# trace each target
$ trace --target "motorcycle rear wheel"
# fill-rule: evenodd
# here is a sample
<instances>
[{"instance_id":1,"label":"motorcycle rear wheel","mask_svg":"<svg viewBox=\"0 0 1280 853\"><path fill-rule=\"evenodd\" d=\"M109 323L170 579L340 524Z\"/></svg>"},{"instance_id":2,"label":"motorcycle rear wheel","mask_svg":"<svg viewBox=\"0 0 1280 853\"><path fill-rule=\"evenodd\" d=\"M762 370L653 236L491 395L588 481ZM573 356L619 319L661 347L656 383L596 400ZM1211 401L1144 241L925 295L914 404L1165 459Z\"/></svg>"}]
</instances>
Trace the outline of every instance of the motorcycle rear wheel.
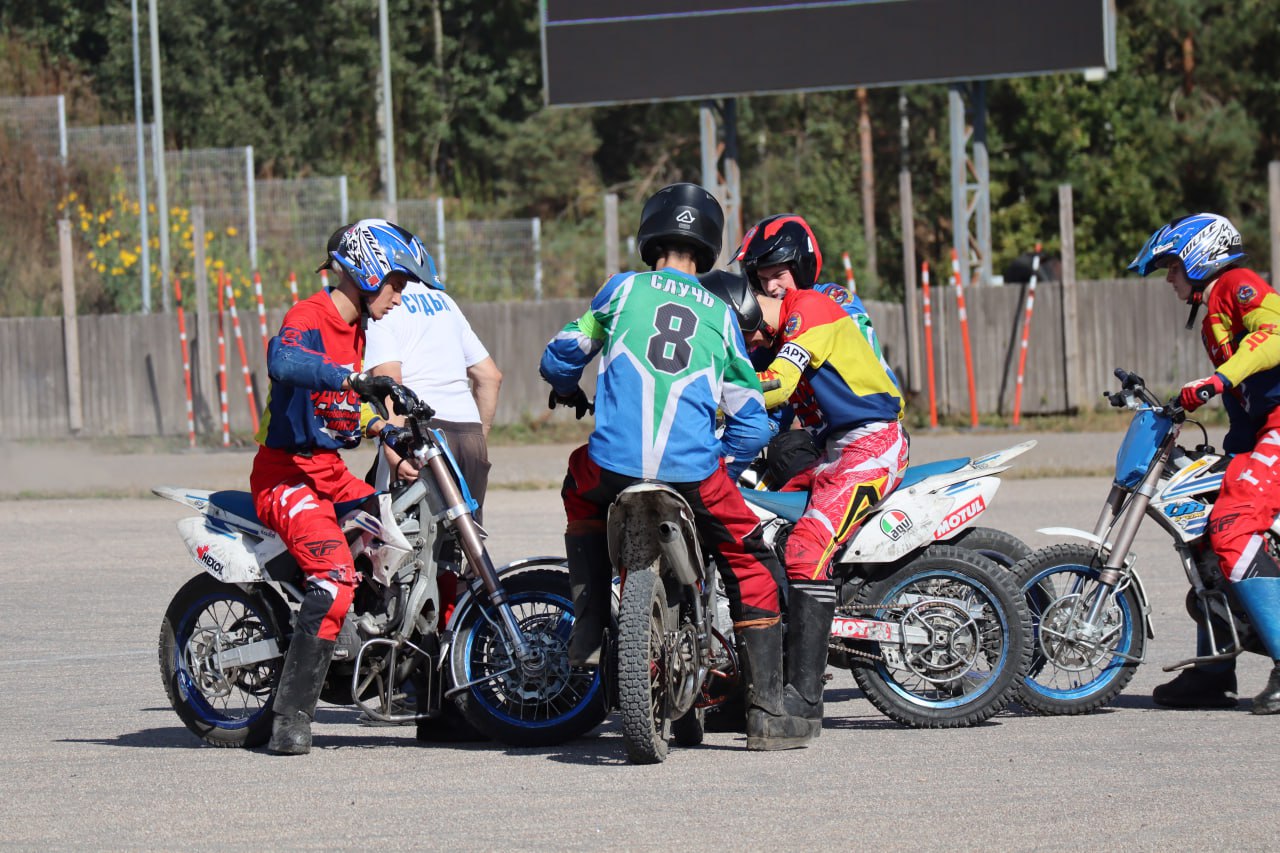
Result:
<instances>
[{"instance_id":1,"label":"motorcycle rear wheel","mask_svg":"<svg viewBox=\"0 0 1280 853\"><path fill-rule=\"evenodd\" d=\"M235 585L224 584L206 573L194 577L181 587L166 609L159 637L159 663L167 699L185 726L210 746L252 748L265 744L271 735L272 708L282 657L243 666L219 667L214 661L215 656L240 646L272 638L282 646L282 626L289 625L289 609L274 591L261 585L248 592Z\"/></svg>"},{"instance_id":2,"label":"motorcycle rear wheel","mask_svg":"<svg viewBox=\"0 0 1280 853\"><path fill-rule=\"evenodd\" d=\"M963 531L953 539L947 540L946 544L962 547L980 554L1003 568L1009 569L1018 561L1030 555L1033 549L1023 541L1012 535L998 529L983 527L972 527Z\"/></svg>"},{"instance_id":3,"label":"motorcycle rear wheel","mask_svg":"<svg viewBox=\"0 0 1280 853\"><path fill-rule=\"evenodd\" d=\"M971 726L986 720L1006 706L1027 670L1031 655L1031 622L1027 607L1012 575L978 554L955 546L933 545L909 563L866 582L853 597L860 616L894 622L927 635L927 642L866 643L853 644L852 649L879 652L879 661L849 655L855 680L875 707L895 721L915 728L953 728Z\"/></svg>"},{"instance_id":4,"label":"motorcycle rear wheel","mask_svg":"<svg viewBox=\"0 0 1280 853\"><path fill-rule=\"evenodd\" d=\"M500 629L498 613L483 614L478 606L457 628L449 654L452 684L472 684L453 699L466 721L492 739L517 747L551 746L579 737L599 724L608 712L600 670L569 666L567 646L573 618L568 577L564 570L532 569L504 578L502 583L516 619L529 643L542 651L545 667L540 673L526 673L513 659Z\"/></svg>"},{"instance_id":5,"label":"motorcycle rear wheel","mask_svg":"<svg viewBox=\"0 0 1280 853\"><path fill-rule=\"evenodd\" d=\"M619 610L618 643L618 699L627 759L636 764L655 764L664 761L669 751L668 739L672 728L668 713L669 704L666 651L666 638L674 626L678 607L670 605L664 583L657 573L656 565L651 569L629 571L624 582Z\"/></svg>"},{"instance_id":6,"label":"motorcycle rear wheel","mask_svg":"<svg viewBox=\"0 0 1280 853\"><path fill-rule=\"evenodd\" d=\"M1045 715L1074 715L1090 712L1108 703L1124 689L1136 673L1138 662L1144 655L1146 638L1142 604L1132 586L1125 587L1104 610L1102 639L1085 644L1074 637L1080 615L1088 610L1099 589L1096 583L1101 566L1096 549L1084 544L1063 544L1040 549L1012 569L1026 597L1034 624L1034 646L1031 666L1017 692L1016 701L1028 709Z\"/></svg>"}]
</instances>

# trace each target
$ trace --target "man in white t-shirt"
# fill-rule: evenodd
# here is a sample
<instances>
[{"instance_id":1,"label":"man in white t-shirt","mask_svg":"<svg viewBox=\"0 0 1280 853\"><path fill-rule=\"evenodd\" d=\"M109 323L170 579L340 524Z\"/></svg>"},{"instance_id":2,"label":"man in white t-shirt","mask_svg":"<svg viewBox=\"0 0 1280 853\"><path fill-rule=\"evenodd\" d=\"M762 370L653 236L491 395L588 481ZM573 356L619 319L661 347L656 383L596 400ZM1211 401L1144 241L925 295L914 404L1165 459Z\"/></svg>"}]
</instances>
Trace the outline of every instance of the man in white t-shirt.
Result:
<instances>
[{"instance_id":1,"label":"man in white t-shirt","mask_svg":"<svg viewBox=\"0 0 1280 853\"><path fill-rule=\"evenodd\" d=\"M432 286L416 282L404 288L400 309L366 326L365 370L374 374L388 376L407 386L437 412L430 425L441 429L476 501L483 507L489 469L486 438L495 416L502 374L456 304L448 295L437 278ZM386 479L380 470L378 488L385 488L387 480L416 478L417 470L387 447L383 449L393 474ZM391 422L399 426L404 419L392 415Z\"/></svg>"}]
</instances>

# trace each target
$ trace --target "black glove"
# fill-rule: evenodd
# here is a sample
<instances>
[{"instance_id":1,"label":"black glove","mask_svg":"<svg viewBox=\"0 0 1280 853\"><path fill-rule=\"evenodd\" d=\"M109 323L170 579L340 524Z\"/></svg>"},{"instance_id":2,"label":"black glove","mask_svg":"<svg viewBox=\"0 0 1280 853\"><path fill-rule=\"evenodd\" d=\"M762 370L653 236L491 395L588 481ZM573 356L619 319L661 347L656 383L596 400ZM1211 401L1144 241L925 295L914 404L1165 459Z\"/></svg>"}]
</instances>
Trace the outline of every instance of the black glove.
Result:
<instances>
[{"instance_id":1,"label":"black glove","mask_svg":"<svg viewBox=\"0 0 1280 853\"><path fill-rule=\"evenodd\" d=\"M571 395L560 395L552 388L548 401L548 409L554 409L558 406L562 406L575 409L575 418L580 421L586 413L594 413L594 402L589 400L581 388L577 387Z\"/></svg>"},{"instance_id":2,"label":"black glove","mask_svg":"<svg viewBox=\"0 0 1280 853\"><path fill-rule=\"evenodd\" d=\"M362 372L358 373L352 372L348 378L348 386L363 400L371 404L380 417L386 419L388 415L385 403L386 397L393 395L399 385L394 380L386 376L377 376Z\"/></svg>"},{"instance_id":3,"label":"black glove","mask_svg":"<svg viewBox=\"0 0 1280 853\"><path fill-rule=\"evenodd\" d=\"M389 447L402 457L407 455L404 445L407 439L411 437L410 431L406 429L387 424L378 434L384 445Z\"/></svg>"}]
</instances>

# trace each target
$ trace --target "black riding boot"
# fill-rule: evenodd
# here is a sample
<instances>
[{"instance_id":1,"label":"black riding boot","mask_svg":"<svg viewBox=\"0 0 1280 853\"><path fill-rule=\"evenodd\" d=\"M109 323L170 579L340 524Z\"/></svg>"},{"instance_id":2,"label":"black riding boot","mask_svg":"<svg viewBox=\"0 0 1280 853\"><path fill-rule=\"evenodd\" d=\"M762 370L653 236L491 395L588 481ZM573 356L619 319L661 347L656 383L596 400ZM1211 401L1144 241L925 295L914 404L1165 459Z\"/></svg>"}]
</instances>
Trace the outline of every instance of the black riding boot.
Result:
<instances>
[{"instance_id":1,"label":"black riding boot","mask_svg":"<svg viewBox=\"0 0 1280 853\"><path fill-rule=\"evenodd\" d=\"M607 626L611 609L611 593L612 569L609 558L607 540L605 533L565 534L566 552L575 622L572 627L568 644L570 666L599 667L604 632Z\"/></svg>"},{"instance_id":2,"label":"black riding boot","mask_svg":"<svg viewBox=\"0 0 1280 853\"><path fill-rule=\"evenodd\" d=\"M1221 709L1234 708L1238 701L1235 667L1233 661L1226 669L1192 667L1181 671L1172 681L1159 685L1153 691L1152 696L1154 703L1166 707L1184 709Z\"/></svg>"},{"instance_id":3,"label":"black riding boot","mask_svg":"<svg viewBox=\"0 0 1280 853\"><path fill-rule=\"evenodd\" d=\"M1280 714L1280 661L1275 661L1267 684L1261 693L1254 697L1251 710L1252 714L1259 715Z\"/></svg>"},{"instance_id":4,"label":"black riding boot","mask_svg":"<svg viewBox=\"0 0 1280 853\"><path fill-rule=\"evenodd\" d=\"M787 714L783 701L782 666L783 629L780 622L768 627L736 627L741 643L741 667L746 682L747 716L747 750L768 751L805 747L813 738L810 722Z\"/></svg>"},{"instance_id":5,"label":"black riding boot","mask_svg":"<svg viewBox=\"0 0 1280 853\"><path fill-rule=\"evenodd\" d=\"M835 606L834 588L830 585L790 584L788 604L788 620L785 639L785 662L786 684L784 690L784 707L787 714L808 720L813 738L820 736L822 727L824 677Z\"/></svg>"},{"instance_id":6,"label":"black riding boot","mask_svg":"<svg viewBox=\"0 0 1280 853\"><path fill-rule=\"evenodd\" d=\"M312 743L311 724L336 643L330 640L322 640L311 634L299 631L294 633L284 661L274 702L273 732L268 746L269 752L285 755L299 755L309 753Z\"/></svg>"}]
</instances>

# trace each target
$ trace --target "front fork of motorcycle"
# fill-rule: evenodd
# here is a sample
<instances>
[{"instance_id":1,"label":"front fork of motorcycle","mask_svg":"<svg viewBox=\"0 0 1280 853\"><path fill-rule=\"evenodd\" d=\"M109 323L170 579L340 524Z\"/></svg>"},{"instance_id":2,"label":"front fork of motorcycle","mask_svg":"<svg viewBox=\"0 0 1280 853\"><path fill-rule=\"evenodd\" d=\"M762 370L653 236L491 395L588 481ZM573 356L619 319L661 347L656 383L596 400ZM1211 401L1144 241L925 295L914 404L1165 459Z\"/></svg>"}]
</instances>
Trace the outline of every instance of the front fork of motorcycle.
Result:
<instances>
[{"instance_id":1,"label":"front fork of motorcycle","mask_svg":"<svg viewBox=\"0 0 1280 853\"><path fill-rule=\"evenodd\" d=\"M422 462L437 486L443 503L442 513L451 523L466 558L467 565L474 570L489 599L498 612L502 630L515 657L526 671L539 670L547 665L541 652L530 645L523 633L480 534L480 529L473 516L471 510L440 449L433 444L424 450Z\"/></svg>"}]
</instances>

